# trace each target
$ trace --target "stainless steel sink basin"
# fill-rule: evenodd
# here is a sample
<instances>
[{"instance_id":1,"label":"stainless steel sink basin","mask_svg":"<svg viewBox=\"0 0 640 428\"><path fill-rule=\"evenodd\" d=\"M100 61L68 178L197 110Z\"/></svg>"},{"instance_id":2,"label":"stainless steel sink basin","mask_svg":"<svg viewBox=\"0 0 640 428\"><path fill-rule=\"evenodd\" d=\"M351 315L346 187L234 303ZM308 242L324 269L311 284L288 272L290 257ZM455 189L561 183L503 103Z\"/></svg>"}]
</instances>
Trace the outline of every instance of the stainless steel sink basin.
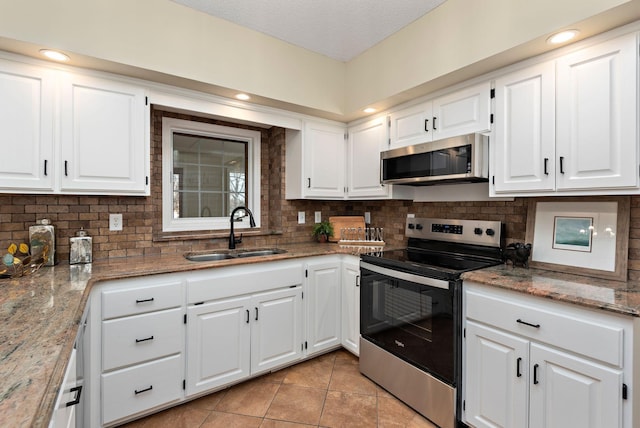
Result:
<instances>
[{"instance_id":1,"label":"stainless steel sink basin","mask_svg":"<svg viewBox=\"0 0 640 428\"><path fill-rule=\"evenodd\" d=\"M245 250L241 249L237 250L217 250L205 253L188 253L184 255L187 260L199 262L210 261L216 261L240 258L258 257L286 253L286 250L271 248L266 249L249 249Z\"/></svg>"},{"instance_id":2,"label":"stainless steel sink basin","mask_svg":"<svg viewBox=\"0 0 640 428\"><path fill-rule=\"evenodd\" d=\"M238 258L253 257L272 255L286 253L286 250L278 249L260 249L256 250L251 250L241 251L243 250L238 251L236 255Z\"/></svg>"}]
</instances>

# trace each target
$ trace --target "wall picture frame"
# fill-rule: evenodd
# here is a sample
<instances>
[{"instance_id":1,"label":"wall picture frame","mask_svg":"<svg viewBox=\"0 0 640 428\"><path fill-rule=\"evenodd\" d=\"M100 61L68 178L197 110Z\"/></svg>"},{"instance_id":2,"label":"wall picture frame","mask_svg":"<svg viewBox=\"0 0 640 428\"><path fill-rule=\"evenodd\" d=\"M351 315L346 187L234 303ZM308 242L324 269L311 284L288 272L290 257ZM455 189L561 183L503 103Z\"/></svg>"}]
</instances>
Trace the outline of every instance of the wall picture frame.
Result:
<instances>
[{"instance_id":1,"label":"wall picture frame","mask_svg":"<svg viewBox=\"0 0 640 428\"><path fill-rule=\"evenodd\" d=\"M630 196L606 196L590 198L586 201L582 201L578 198L533 198L529 200L526 235L526 242L533 244L530 266L536 268L612 280L625 281L627 277Z\"/></svg>"}]
</instances>

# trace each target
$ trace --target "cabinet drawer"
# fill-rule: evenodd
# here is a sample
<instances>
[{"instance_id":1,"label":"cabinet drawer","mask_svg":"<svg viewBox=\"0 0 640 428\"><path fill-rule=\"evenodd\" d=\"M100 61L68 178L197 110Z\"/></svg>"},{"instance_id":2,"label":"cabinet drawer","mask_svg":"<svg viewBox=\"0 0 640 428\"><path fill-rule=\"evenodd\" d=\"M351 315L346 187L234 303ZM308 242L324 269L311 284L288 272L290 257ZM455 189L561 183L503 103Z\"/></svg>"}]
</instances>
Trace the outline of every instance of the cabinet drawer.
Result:
<instances>
[{"instance_id":1,"label":"cabinet drawer","mask_svg":"<svg viewBox=\"0 0 640 428\"><path fill-rule=\"evenodd\" d=\"M475 320L533 340L562 348L622 368L623 358L623 336L624 326L609 316L570 305L546 301L540 298L496 289L471 288L465 285L465 306L466 318Z\"/></svg>"},{"instance_id":2,"label":"cabinet drawer","mask_svg":"<svg viewBox=\"0 0 640 428\"><path fill-rule=\"evenodd\" d=\"M102 319L107 319L155 311L180 306L182 305L182 292L183 286L181 282L176 280L160 283L162 280L150 278L143 280L137 281L130 287L126 287L115 289L107 289L102 292Z\"/></svg>"},{"instance_id":3,"label":"cabinet drawer","mask_svg":"<svg viewBox=\"0 0 640 428\"><path fill-rule=\"evenodd\" d=\"M165 403L180 399L182 395L183 363L182 355L176 355L163 359L102 375L103 423L105 424Z\"/></svg>"},{"instance_id":4,"label":"cabinet drawer","mask_svg":"<svg viewBox=\"0 0 640 428\"><path fill-rule=\"evenodd\" d=\"M145 361L180 352L183 346L183 314L180 308L106 321L102 322L103 338L102 342L103 362L103 372L120 367Z\"/></svg>"}]
</instances>

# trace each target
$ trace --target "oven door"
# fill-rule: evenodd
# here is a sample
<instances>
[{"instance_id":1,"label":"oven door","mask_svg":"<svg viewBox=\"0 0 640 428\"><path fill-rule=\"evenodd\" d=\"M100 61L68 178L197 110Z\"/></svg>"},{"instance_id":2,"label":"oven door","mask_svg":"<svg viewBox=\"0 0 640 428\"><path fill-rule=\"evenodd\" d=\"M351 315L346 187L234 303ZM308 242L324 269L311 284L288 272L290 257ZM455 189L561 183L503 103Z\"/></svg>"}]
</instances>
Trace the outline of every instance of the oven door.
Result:
<instances>
[{"instance_id":1,"label":"oven door","mask_svg":"<svg viewBox=\"0 0 640 428\"><path fill-rule=\"evenodd\" d=\"M429 373L450 385L455 385L455 364L456 358L455 335L454 283L395 270L361 261L360 328L362 337L390 353Z\"/></svg>"}]
</instances>

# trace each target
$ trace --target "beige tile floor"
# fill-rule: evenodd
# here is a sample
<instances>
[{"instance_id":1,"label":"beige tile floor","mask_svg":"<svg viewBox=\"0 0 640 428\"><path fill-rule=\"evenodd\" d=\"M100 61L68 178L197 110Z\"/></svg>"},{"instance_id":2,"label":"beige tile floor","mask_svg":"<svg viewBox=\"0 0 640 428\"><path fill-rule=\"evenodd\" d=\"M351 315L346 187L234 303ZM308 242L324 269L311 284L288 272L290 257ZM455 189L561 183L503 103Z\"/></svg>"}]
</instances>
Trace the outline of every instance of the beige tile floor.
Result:
<instances>
[{"instance_id":1,"label":"beige tile floor","mask_svg":"<svg viewBox=\"0 0 640 428\"><path fill-rule=\"evenodd\" d=\"M343 350L339 350L276 372L257 378L125 425L126 428L210 428L214 427L229 428L248 428L252 427L273 428L324 427L436 428L436 426L359 373L357 357Z\"/></svg>"}]
</instances>

